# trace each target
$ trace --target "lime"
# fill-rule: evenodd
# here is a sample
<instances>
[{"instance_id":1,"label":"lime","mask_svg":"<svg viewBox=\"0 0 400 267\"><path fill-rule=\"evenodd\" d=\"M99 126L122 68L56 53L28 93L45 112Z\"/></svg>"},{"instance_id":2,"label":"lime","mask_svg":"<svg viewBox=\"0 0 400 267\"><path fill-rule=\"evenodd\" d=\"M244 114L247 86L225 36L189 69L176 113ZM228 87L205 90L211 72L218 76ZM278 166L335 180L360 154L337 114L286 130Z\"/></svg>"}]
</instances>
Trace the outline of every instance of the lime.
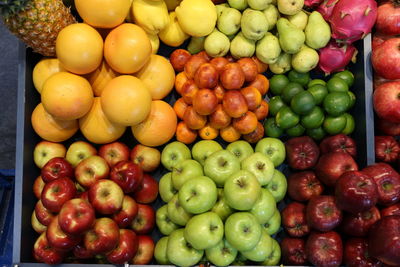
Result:
<instances>
[{"instance_id":1,"label":"lime","mask_svg":"<svg viewBox=\"0 0 400 267\"><path fill-rule=\"evenodd\" d=\"M301 84L302 86L306 86L309 83L310 79L310 74L308 73L301 73L294 70L291 70L288 74L288 78L290 82L295 82Z\"/></svg>"},{"instance_id":2,"label":"lime","mask_svg":"<svg viewBox=\"0 0 400 267\"><path fill-rule=\"evenodd\" d=\"M281 95L283 88L289 83L289 79L284 75L280 74L281 75L275 75L269 80L270 84L270 91L271 91L273 95Z\"/></svg>"},{"instance_id":3,"label":"lime","mask_svg":"<svg viewBox=\"0 0 400 267\"><path fill-rule=\"evenodd\" d=\"M323 102L323 106L326 112L330 115L334 116L338 116L342 114L348 110L350 106L351 102L350 97L347 93L343 92L333 92L328 94L325 98Z\"/></svg>"},{"instance_id":4,"label":"lime","mask_svg":"<svg viewBox=\"0 0 400 267\"><path fill-rule=\"evenodd\" d=\"M345 81L348 85L350 88L354 83L354 74L347 70L336 73L332 76L340 78Z\"/></svg>"},{"instance_id":5,"label":"lime","mask_svg":"<svg viewBox=\"0 0 400 267\"><path fill-rule=\"evenodd\" d=\"M349 87L346 81L338 77L332 77L332 78L328 80L327 85L328 91L331 92L345 92L349 91Z\"/></svg>"},{"instance_id":6,"label":"lime","mask_svg":"<svg viewBox=\"0 0 400 267\"><path fill-rule=\"evenodd\" d=\"M346 92L349 94L350 98L350 104L349 109L350 109L354 106L356 101L356 97L354 93L351 91Z\"/></svg>"},{"instance_id":7,"label":"lime","mask_svg":"<svg viewBox=\"0 0 400 267\"><path fill-rule=\"evenodd\" d=\"M281 96L273 96L269 101L269 114L272 114L270 115L275 116L282 107L287 105L283 102Z\"/></svg>"},{"instance_id":8,"label":"lime","mask_svg":"<svg viewBox=\"0 0 400 267\"><path fill-rule=\"evenodd\" d=\"M305 133L305 129L301 124L297 124L297 125L286 130L287 135L289 135L291 137L297 137L303 135L304 131Z\"/></svg>"},{"instance_id":9,"label":"lime","mask_svg":"<svg viewBox=\"0 0 400 267\"><path fill-rule=\"evenodd\" d=\"M287 129L292 127L299 123L300 118L299 117L297 114L292 111L290 107L284 106L286 107L282 107L277 114L275 119L278 126L283 129Z\"/></svg>"},{"instance_id":10,"label":"lime","mask_svg":"<svg viewBox=\"0 0 400 267\"><path fill-rule=\"evenodd\" d=\"M308 129L312 129L317 128L321 126L325 118L325 116L323 110L319 106L315 106L311 111L310 113L301 117L301 122L302 126Z\"/></svg>"},{"instance_id":11,"label":"lime","mask_svg":"<svg viewBox=\"0 0 400 267\"><path fill-rule=\"evenodd\" d=\"M326 134L326 133L322 127L318 127L318 128L311 129L307 129L306 132L306 134L315 140L320 140L324 138Z\"/></svg>"},{"instance_id":12,"label":"lime","mask_svg":"<svg viewBox=\"0 0 400 267\"><path fill-rule=\"evenodd\" d=\"M355 122L353 116L348 113L345 113L342 115L346 117L346 125L344 129L342 131L343 134L348 135L352 133L354 131L355 127Z\"/></svg>"},{"instance_id":13,"label":"lime","mask_svg":"<svg viewBox=\"0 0 400 267\"><path fill-rule=\"evenodd\" d=\"M310 92L306 91L304 91L297 94L292 98L291 103L291 107L294 112L300 115L304 115L309 113L315 106L315 101L313 96Z\"/></svg>"},{"instance_id":14,"label":"lime","mask_svg":"<svg viewBox=\"0 0 400 267\"><path fill-rule=\"evenodd\" d=\"M328 90L326 86L319 84L317 84L310 87L309 87L307 91L311 93L313 96L315 100L316 104L317 105L321 104L323 100L328 93Z\"/></svg>"},{"instance_id":15,"label":"lime","mask_svg":"<svg viewBox=\"0 0 400 267\"><path fill-rule=\"evenodd\" d=\"M264 123L264 128L266 136L276 138L278 138L283 135L283 129L280 128L276 123L275 118L268 118Z\"/></svg>"},{"instance_id":16,"label":"lime","mask_svg":"<svg viewBox=\"0 0 400 267\"><path fill-rule=\"evenodd\" d=\"M323 123L323 127L326 132L331 135L335 135L341 133L344 129L346 125L347 119L343 114L341 115L336 117L328 115L325 119Z\"/></svg>"},{"instance_id":17,"label":"lime","mask_svg":"<svg viewBox=\"0 0 400 267\"><path fill-rule=\"evenodd\" d=\"M302 85L298 83L290 82L290 83L286 85L282 92L282 96L281 94L282 99L284 102L289 104L292 98L297 94L303 91L304 91L304 89Z\"/></svg>"},{"instance_id":18,"label":"lime","mask_svg":"<svg viewBox=\"0 0 400 267\"><path fill-rule=\"evenodd\" d=\"M309 88L315 85L321 85L326 86L326 82L324 80L320 79L314 79L312 80L308 83L307 88Z\"/></svg>"}]
</instances>

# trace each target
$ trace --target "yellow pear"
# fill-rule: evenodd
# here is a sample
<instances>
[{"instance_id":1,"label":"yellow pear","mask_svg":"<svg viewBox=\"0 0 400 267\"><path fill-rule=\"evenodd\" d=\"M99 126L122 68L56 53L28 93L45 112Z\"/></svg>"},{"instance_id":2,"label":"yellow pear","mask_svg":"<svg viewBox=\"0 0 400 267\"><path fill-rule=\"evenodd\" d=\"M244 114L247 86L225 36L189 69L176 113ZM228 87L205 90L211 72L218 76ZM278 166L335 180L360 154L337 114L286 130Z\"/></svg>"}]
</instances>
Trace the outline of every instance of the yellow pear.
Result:
<instances>
[{"instance_id":1,"label":"yellow pear","mask_svg":"<svg viewBox=\"0 0 400 267\"><path fill-rule=\"evenodd\" d=\"M143 28L147 32L151 34L157 34L169 24L169 18L167 6L164 1L142 0L133 0L132 7L132 12L133 18L135 23Z\"/></svg>"},{"instance_id":2,"label":"yellow pear","mask_svg":"<svg viewBox=\"0 0 400 267\"><path fill-rule=\"evenodd\" d=\"M211 33L214 29L216 24L217 18L217 12L215 6L211 0L183 0L180 5L175 9L179 23L183 30L183 31L192 36L199 37L205 36Z\"/></svg>"},{"instance_id":3,"label":"yellow pear","mask_svg":"<svg viewBox=\"0 0 400 267\"><path fill-rule=\"evenodd\" d=\"M179 4L183 1L181 0L165 0L165 2L169 11L174 11L177 6L179 6Z\"/></svg>"},{"instance_id":4,"label":"yellow pear","mask_svg":"<svg viewBox=\"0 0 400 267\"><path fill-rule=\"evenodd\" d=\"M151 43L152 49L152 54L157 54L160 44L159 38L157 34L151 34L147 33L147 35L149 38Z\"/></svg>"},{"instance_id":5,"label":"yellow pear","mask_svg":"<svg viewBox=\"0 0 400 267\"><path fill-rule=\"evenodd\" d=\"M181 27L181 26L178 21L177 17L176 12L170 12L169 17L170 15L170 22L165 29L164 29L159 33L159 37L163 43L164 43L170 46L177 47L181 45L185 40L189 38L189 35L184 32Z\"/></svg>"}]
</instances>

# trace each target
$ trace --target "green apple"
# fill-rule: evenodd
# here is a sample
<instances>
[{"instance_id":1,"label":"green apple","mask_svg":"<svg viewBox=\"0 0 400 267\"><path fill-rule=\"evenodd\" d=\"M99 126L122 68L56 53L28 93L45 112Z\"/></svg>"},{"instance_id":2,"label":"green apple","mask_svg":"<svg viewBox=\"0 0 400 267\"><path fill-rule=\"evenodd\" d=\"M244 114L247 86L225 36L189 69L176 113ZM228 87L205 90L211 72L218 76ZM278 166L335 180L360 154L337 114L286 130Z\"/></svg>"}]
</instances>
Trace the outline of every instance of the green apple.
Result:
<instances>
[{"instance_id":1,"label":"green apple","mask_svg":"<svg viewBox=\"0 0 400 267\"><path fill-rule=\"evenodd\" d=\"M272 0L248 0L248 4L252 9L259 10L263 10L267 8L270 3L271 5Z\"/></svg>"},{"instance_id":2,"label":"green apple","mask_svg":"<svg viewBox=\"0 0 400 267\"><path fill-rule=\"evenodd\" d=\"M178 193L179 202L184 209L188 212L194 214L199 214L207 211L211 209L215 205L217 198L218 193L217 188L214 182L209 178L205 176L198 176L198 177L190 179L184 183Z\"/></svg>"},{"instance_id":3,"label":"green apple","mask_svg":"<svg viewBox=\"0 0 400 267\"><path fill-rule=\"evenodd\" d=\"M167 252L168 238L170 237L166 236L163 236L165 237L160 238L156 244L154 250L154 256L158 264L165 265L171 264L167 256Z\"/></svg>"},{"instance_id":4,"label":"green apple","mask_svg":"<svg viewBox=\"0 0 400 267\"><path fill-rule=\"evenodd\" d=\"M260 152L264 154L270 158L274 164L275 167L279 166L285 159L285 154L286 152L284 144L282 141L276 138L266 137L257 142L255 149L255 152Z\"/></svg>"},{"instance_id":5,"label":"green apple","mask_svg":"<svg viewBox=\"0 0 400 267\"><path fill-rule=\"evenodd\" d=\"M227 266L231 264L236 258L238 251L231 245L229 243L224 237L218 244L212 247L205 250L205 254L208 260L213 264L217 266Z\"/></svg>"},{"instance_id":6,"label":"green apple","mask_svg":"<svg viewBox=\"0 0 400 267\"><path fill-rule=\"evenodd\" d=\"M248 6L247 0L229 0L227 1L230 6L231 7L241 11L245 10Z\"/></svg>"},{"instance_id":7,"label":"green apple","mask_svg":"<svg viewBox=\"0 0 400 267\"><path fill-rule=\"evenodd\" d=\"M255 216L248 212L236 212L228 217L225 223L225 237L228 242L235 248L240 251L247 251L252 249L256 246L259 241L262 234L262 228L255 217Z\"/></svg>"},{"instance_id":8,"label":"green apple","mask_svg":"<svg viewBox=\"0 0 400 267\"><path fill-rule=\"evenodd\" d=\"M274 239L272 239L272 250L270 254L266 259L266 260L261 263L261 265L266 266L275 266L279 264L281 257L281 249L279 243Z\"/></svg>"},{"instance_id":9,"label":"green apple","mask_svg":"<svg viewBox=\"0 0 400 267\"><path fill-rule=\"evenodd\" d=\"M214 140L201 140L193 145L192 149L192 153L193 159L197 161L203 166L204 166L205 160L213 153L217 151L219 151L223 149L221 145L217 142Z\"/></svg>"},{"instance_id":10,"label":"green apple","mask_svg":"<svg viewBox=\"0 0 400 267\"><path fill-rule=\"evenodd\" d=\"M252 209L254 205L257 201L259 197L261 192L261 188L260 184L257 179L253 174L248 171L244 170L240 170L232 175L226 179L224 186L224 196L228 205L233 209L242 210L248 210Z\"/></svg>"},{"instance_id":11,"label":"green apple","mask_svg":"<svg viewBox=\"0 0 400 267\"><path fill-rule=\"evenodd\" d=\"M162 151L161 156L161 162L165 168L171 171L176 164L186 159L190 159L191 157L190 149L183 143L178 141L174 141L166 145Z\"/></svg>"},{"instance_id":12,"label":"green apple","mask_svg":"<svg viewBox=\"0 0 400 267\"><path fill-rule=\"evenodd\" d=\"M243 140L239 140L231 143L226 147L226 150L230 151L233 154L238 158L240 162L244 159L253 154L254 152L254 150L250 144L250 143L247 142Z\"/></svg>"},{"instance_id":13,"label":"green apple","mask_svg":"<svg viewBox=\"0 0 400 267\"><path fill-rule=\"evenodd\" d=\"M239 30L241 26L241 12L236 9L232 8L227 8L222 11L222 12L217 22L217 26L220 32L224 33L225 35L229 35L236 34Z\"/></svg>"},{"instance_id":14,"label":"green apple","mask_svg":"<svg viewBox=\"0 0 400 267\"><path fill-rule=\"evenodd\" d=\"M182 206L180 205L178 197L178 193L173 196L173 198L168 202L167 207L168 216L171 220L171 221L178 225L183 226L185 226L188 221L192 216L192 214L184 210Z\"/></svg>"},{"instance_id":15,"label":"green apple","mask_svg":"<svg viewBox=\"0 0 400 267\"><path fill-rule=\"evenodd\" d=\"M212 211L219 215L222 221L225 221L227 217L233 213L233 209L228 205L225 199L223 190L222 188L218 188L218 195L216 204L215 204L211 210Z\"/></svg>"},{"instance_id":16,"label":"green apple","mask_svg":"<svg viewBox=\"0 0 400 267\"><path fill-rule=\"evenodd\" d=\"M214 246L219 243L222 239L224 234L224 226L222 221L216 213L212 212L206 212L201 214L193 216L188 222L185 227L184 236L187 241L192 245L192 247L198 250L202 250L210 248Z\"/></svg>"},{"instance_id":17,"label":"green apple","mask_svg":"<svg viewBox=\"0 0 400 267\"><path fill-rule=\"evenodd\" d=\"M264 154L260 152L257 152L249 156L241 162L241 166L242 170L246 170L252 173L258 180L261 186L267 185L271 180L273 176L275 168L273 163L269 157L268 157Z\"/></svg>"},{"instance_id":18,"label":"green apple","mask_svg":"<svg viewBox=\"0 0 400 267\"><path fill-rule=\"evenodd\" d=\"M278 232L280 228L281 224L281 217L280 213L278 209L276 209L273 215L269 220L269 221L261 225L264 229L269 235L272 235Z\"/></svg>"},{"instance_id":19,"label":"green apple","mask_svg":"<svg viewBox=\"0 0 400 267\"><path fill-rule=\"evenodd\" d=\"M196 264L202 259L204 252L203 250L197 250L190 246L184 237L184 229L177 229L171 233L168 239L167 250L167 256L170 262L175 265L179 266L186 267L192 266Z\"/></svg>"},{"instance_id":20,"label":"green apple","mask_svg":"<svg viewBox=\"0 0 400 267\"><path fill-rule=\"evenodd\" d=\"M163 235L168 235L173 231L179 228L179 225L178 225L171 221L171 220L168 216L167 204L165 204L156 211L156 223L158 228Z\"/></svg>"},{"instance_id":21,"label":"green apple","mask_svg":"<svg viewBox=\"0 0 400 267\"><path fill-rule=\"evenodd\" d=\"M274 172L273 176L271 180L266 187L271 193L274 197L276 202L278 202L282 200L286 194L287 188L287 180L284 174L278 170L275 169Z\"/></svg>"},{"instance_id":22,"label":"green apple","mask_svg":"<svg viewBox=\"0 0 400 267\"><path fill-rule=\"evenodd\" d=\"M211 154L206 160L204 166L204 171L205 175L211 178L219 187L223 187L226 179L233 174L240 170L240 162L234 154L227 150L221 150Z\"/></svg>"},{"instance_id":23,"label":"green apple","mask_svg":"<svg viewBox=\"0 0 400 267\"><path fill-rule=\"evenodd\" d=\"M276 209L276 203L274 198L272 194L266 189L262 188L261 190L261 194L260 196L250 211L258 220L260 224L266 223L273 215Z\"/></svg>"},{"instance_id":24,"label":"green apple","mask_svg":"<svg viewBox=\"0 0 400 267\"><path fill-rule=\"evenodd\" d=\"M201 164L195 160L189 159L187 159L180 162L174 166L172 173L172 183L175 189L180 190L180 189L185 182L190 179L195 177L202 176L203 174L203 168Z\"/></svg>"},{"instance_id":25,"label":"green apple","mask_svg":"<svg viewBox=\"0 0 400 267\"><path fill-rule=\"evenodd\" d=\"M266 17L262 11L256 10L255 10L248 8L243 12L241 22L241 30L244 36L249 39L257 41L263 38L265 34L268 30L268 21Z\"/></svg>"},{"instance_id":26,"label":"green apple","mask_svg":"<svg viewBox=\"0 0 400 267\"><path fill-rule=\"evenodd\" d=\"M262 231L261 237L259 241L253 249L245 251L241 251L244 257L245 257L250 260L257 262L261 262L267 259L267 257L271 254L272 250L273 239L263 230Z\"/></svg>"},{"instance_id":27,"label":"green apple","mask_svg":"<svg viewBox=\"0 0 400 267\"><path fill-rule=\"evenodd\" d=\"M172 180L172 172L168 172L162 176L159 182L159 193L162 200L167 203L168 202L170 201L173 196L177 193L177 190L173 187Z\"/></svg>"}]
</instances>

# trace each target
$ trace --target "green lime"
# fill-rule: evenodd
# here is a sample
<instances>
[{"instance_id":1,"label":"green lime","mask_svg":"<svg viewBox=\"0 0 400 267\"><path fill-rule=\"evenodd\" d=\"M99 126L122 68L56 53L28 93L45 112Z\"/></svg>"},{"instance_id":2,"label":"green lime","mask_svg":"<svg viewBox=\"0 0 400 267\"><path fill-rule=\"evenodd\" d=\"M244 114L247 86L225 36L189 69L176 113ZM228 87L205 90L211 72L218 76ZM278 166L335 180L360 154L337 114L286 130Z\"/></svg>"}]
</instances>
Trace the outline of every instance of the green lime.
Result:
<instances>
[{"instance_id":1,"label":"green lime","mask_svg":"<svg viewBox=\"0 0 400 267\"><path fill-rule=\"evenodd\" d=\"M295 82L301 84L302 86L306 86L309 83L310 79L310 75L307 71L307 73L301 73L294 70L291 70L288 74L288 78L290 82Z\"/></svg>"},{"instance_id":2,"label":"green lime","mask_svg":"<svg viewBox=\"0 0 400 267\"><path fill-rule=\"evenodd\" d=\"M323 127L326 132L331 135L335 135L341 133L344 129L346 125L347 118L342 114L342 115L336 117L328 115L325 119L323 123Z\"/></svg>"},{"instance_id":3,"label":"green lime","mask_svg":"<svg viewBox=\"0 0 400 267\"><path fill-rule=\"evenodd\" d=\"M269 101L269 114L273 116L275 116L282 107L287 105L283 102L281 96L273 96Z\"/></svg>"},{"instance_id":4,"label":"green lime","mask_svg":"<svg viewBox=\"0 0 400 267\"><path fill-rule=\"evenodd\" d=\"M319 106L315 106L311 111L310 113L301 117L301 122L302 126L308 129L312 129L317 128L321 126L325 118L325 116L323 110Z\"/></svg>"},{"instance_id":5,"label":"green lime","mask_svg":"<svg viewBox=\"0 0 400 267\"><path fill-rule=\"evenodd\" d=\"M268 118L264 123L264 128L266 136L276 138L278 138L283 135L283 129L280 128L276 123L275 118Z\"/></svg>"},{"instance_id":6,"label":"green lime","mask_svg":"<svg viewBox=\"0 0 400 267\"><path fill-rule=\"evenodd\" d=\"M286 85L282 92L282 96L281 94L282 99L285 103L289 104L292 98L297 94L303 91L304 91L304 89L302 85L298 83L290 82L290 83Z\"/></svg>"},{"instance_id":7,"label":"green lime","mask_svg":"<svg viewBox=\"0 0 400 267\"><path fill-rule=\"evenodd\" d=\"M321 85L326 86L326 82L324 80L320 79L314 79L312 80L308 83L307 88L309 88L315 85Z\"/></svg>"},{"instance_id":8,"label":"green lime","mask_svg":"<svg viewBox=\"0 0 400 267\"><path fill-rule=\"evenodd\" d=\"M275 119L278 126L283 129L287 129L292 127L299 123L300 118L299 117L297 114L292 111L290 107L284 106L286 107L282 107L277 114Z\"/></svg>"},{"instance_id":9,"label":"green lime","mask_svg":"<svg viewBox=\"0 0 400 267\"><path fill-rule=\"evenodd\" d=\"M291 107L294 112L300 115L304 115L309 113L315 106L315 101L313 96L310 92L306 91L304 91L297 94L292 98L291 103Z\"/></svg>"},{"instance_id":10,"label":"green lime","mask_svg":"<svg viewBox=\"0 0 400 267\"><path fill-rule=\"evenodd\" d=\"M336 73L332 76L340 78L345 81L348 85L350 88L354 83L354 74L347 70Z\"/></svg>"},{"instance_id":11,"label":"green lime","mask_svg":"<svg viewBox=\"0 0 400 267\"><path fill-rule=\"evenodd\" d=\"M327 85L328 91L331 92L345 92L349 91L349 87L346 81L338 77L332 77L332 78L328 80Z\"/></svg>"},{"instance_id":12,"label":"green lime","mask_svg":"<svg viewBox=\"0 0 400 267\"><path fill-rule=\"evenodd\" d=\"M328 93L328 90L326 86L320 84L316 84L308 88L307 91L311 93L313 96L315 100L316 104L317 105L321 104L323 100Z\"/></svg>"},{"instance_id":13,"label":"green lime","mask_svg":"<svg viewBox=\"0 0 400 267\"><path fill-rule=\"evenodd\" d=\"M289 83L289 79L284 75L280 74L281 75L275 75L269 80L270 84L270 91L271 91L273 95L281 95L283 88Z\"/></svg>"},{"instance_id":14,"label":"green lime","mask_svg":"<svg viewBox=\"0 0 400 267\"><path fill-rule=\"evenodd\" d=\"M306 132L306 134L315 140L320 140L324 138L326 134L326 133L322 127L318 127L318 128L311 129L307 129Z\"/></svg>"},{"instance_id":15,"label":"green lime","mask_svg":"<svg viewBox=\"0 0 400 267\"><path fill-rule=\"evenodd\" d=\"M291 137L295 137L302 136L304 134L305 130L305 129L300 123L298 124L297 125L286 130L287 135L289 135Z\"/></svg>"},{"instance_id":16,"label":"green lime","mask_svg":"<svg viewBox=\"0 0 400 267\"><path fill-rule=\"evenodd\" d=\"M355 127L355 124L354 117L348 113L345 113L342 115L346 117L346 125L344 129L343 128L342 133L346 135L350 135L354 131Z\"/></svg>"},{"instance_id":17,"label":"green lime","mask_svg":"<svg viewBox=\"0 0 400 267\"><path fill-rule=\"evenodd\" d=\"M343 92L333 92L328 94L325 98L323 102L323 106L326 112L330 115L334 116L338 116L342 114L348 110L350 106L351 102L350 97L347 93Z\"/></svg>"},{"instance_id":18,"label":"green lime","mask_svg":"<svg viewBox=\"0 0 400 267\"><path fill-rule=\"evenodd\" d=\"M354 93L353 92L349 90L347 93L349 94L350 98L350 104L349 109L350 109L354 106L356 101L356 97Z\"/></svg>"}]
</instances>

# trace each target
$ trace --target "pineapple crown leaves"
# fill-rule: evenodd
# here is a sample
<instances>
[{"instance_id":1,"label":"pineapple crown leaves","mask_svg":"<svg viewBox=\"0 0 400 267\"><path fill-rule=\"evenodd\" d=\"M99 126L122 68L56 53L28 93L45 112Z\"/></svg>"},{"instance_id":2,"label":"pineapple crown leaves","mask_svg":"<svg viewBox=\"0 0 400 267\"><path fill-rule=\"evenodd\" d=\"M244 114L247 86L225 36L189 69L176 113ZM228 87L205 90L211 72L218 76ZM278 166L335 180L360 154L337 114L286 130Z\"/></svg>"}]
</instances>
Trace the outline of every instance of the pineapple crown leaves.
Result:
<instances>
[{"instance_id":1,"label":"pineapple crown leaves","mask_svg":"<svg viewBox=\"0 0 400 267\"><path fill-rule=\"evenodd\" d=\"M25 9L29 4L33 0L0 0L0 15L4 17L5 18L12 15L17 14Z\"/></svg>"}]
</instances>

